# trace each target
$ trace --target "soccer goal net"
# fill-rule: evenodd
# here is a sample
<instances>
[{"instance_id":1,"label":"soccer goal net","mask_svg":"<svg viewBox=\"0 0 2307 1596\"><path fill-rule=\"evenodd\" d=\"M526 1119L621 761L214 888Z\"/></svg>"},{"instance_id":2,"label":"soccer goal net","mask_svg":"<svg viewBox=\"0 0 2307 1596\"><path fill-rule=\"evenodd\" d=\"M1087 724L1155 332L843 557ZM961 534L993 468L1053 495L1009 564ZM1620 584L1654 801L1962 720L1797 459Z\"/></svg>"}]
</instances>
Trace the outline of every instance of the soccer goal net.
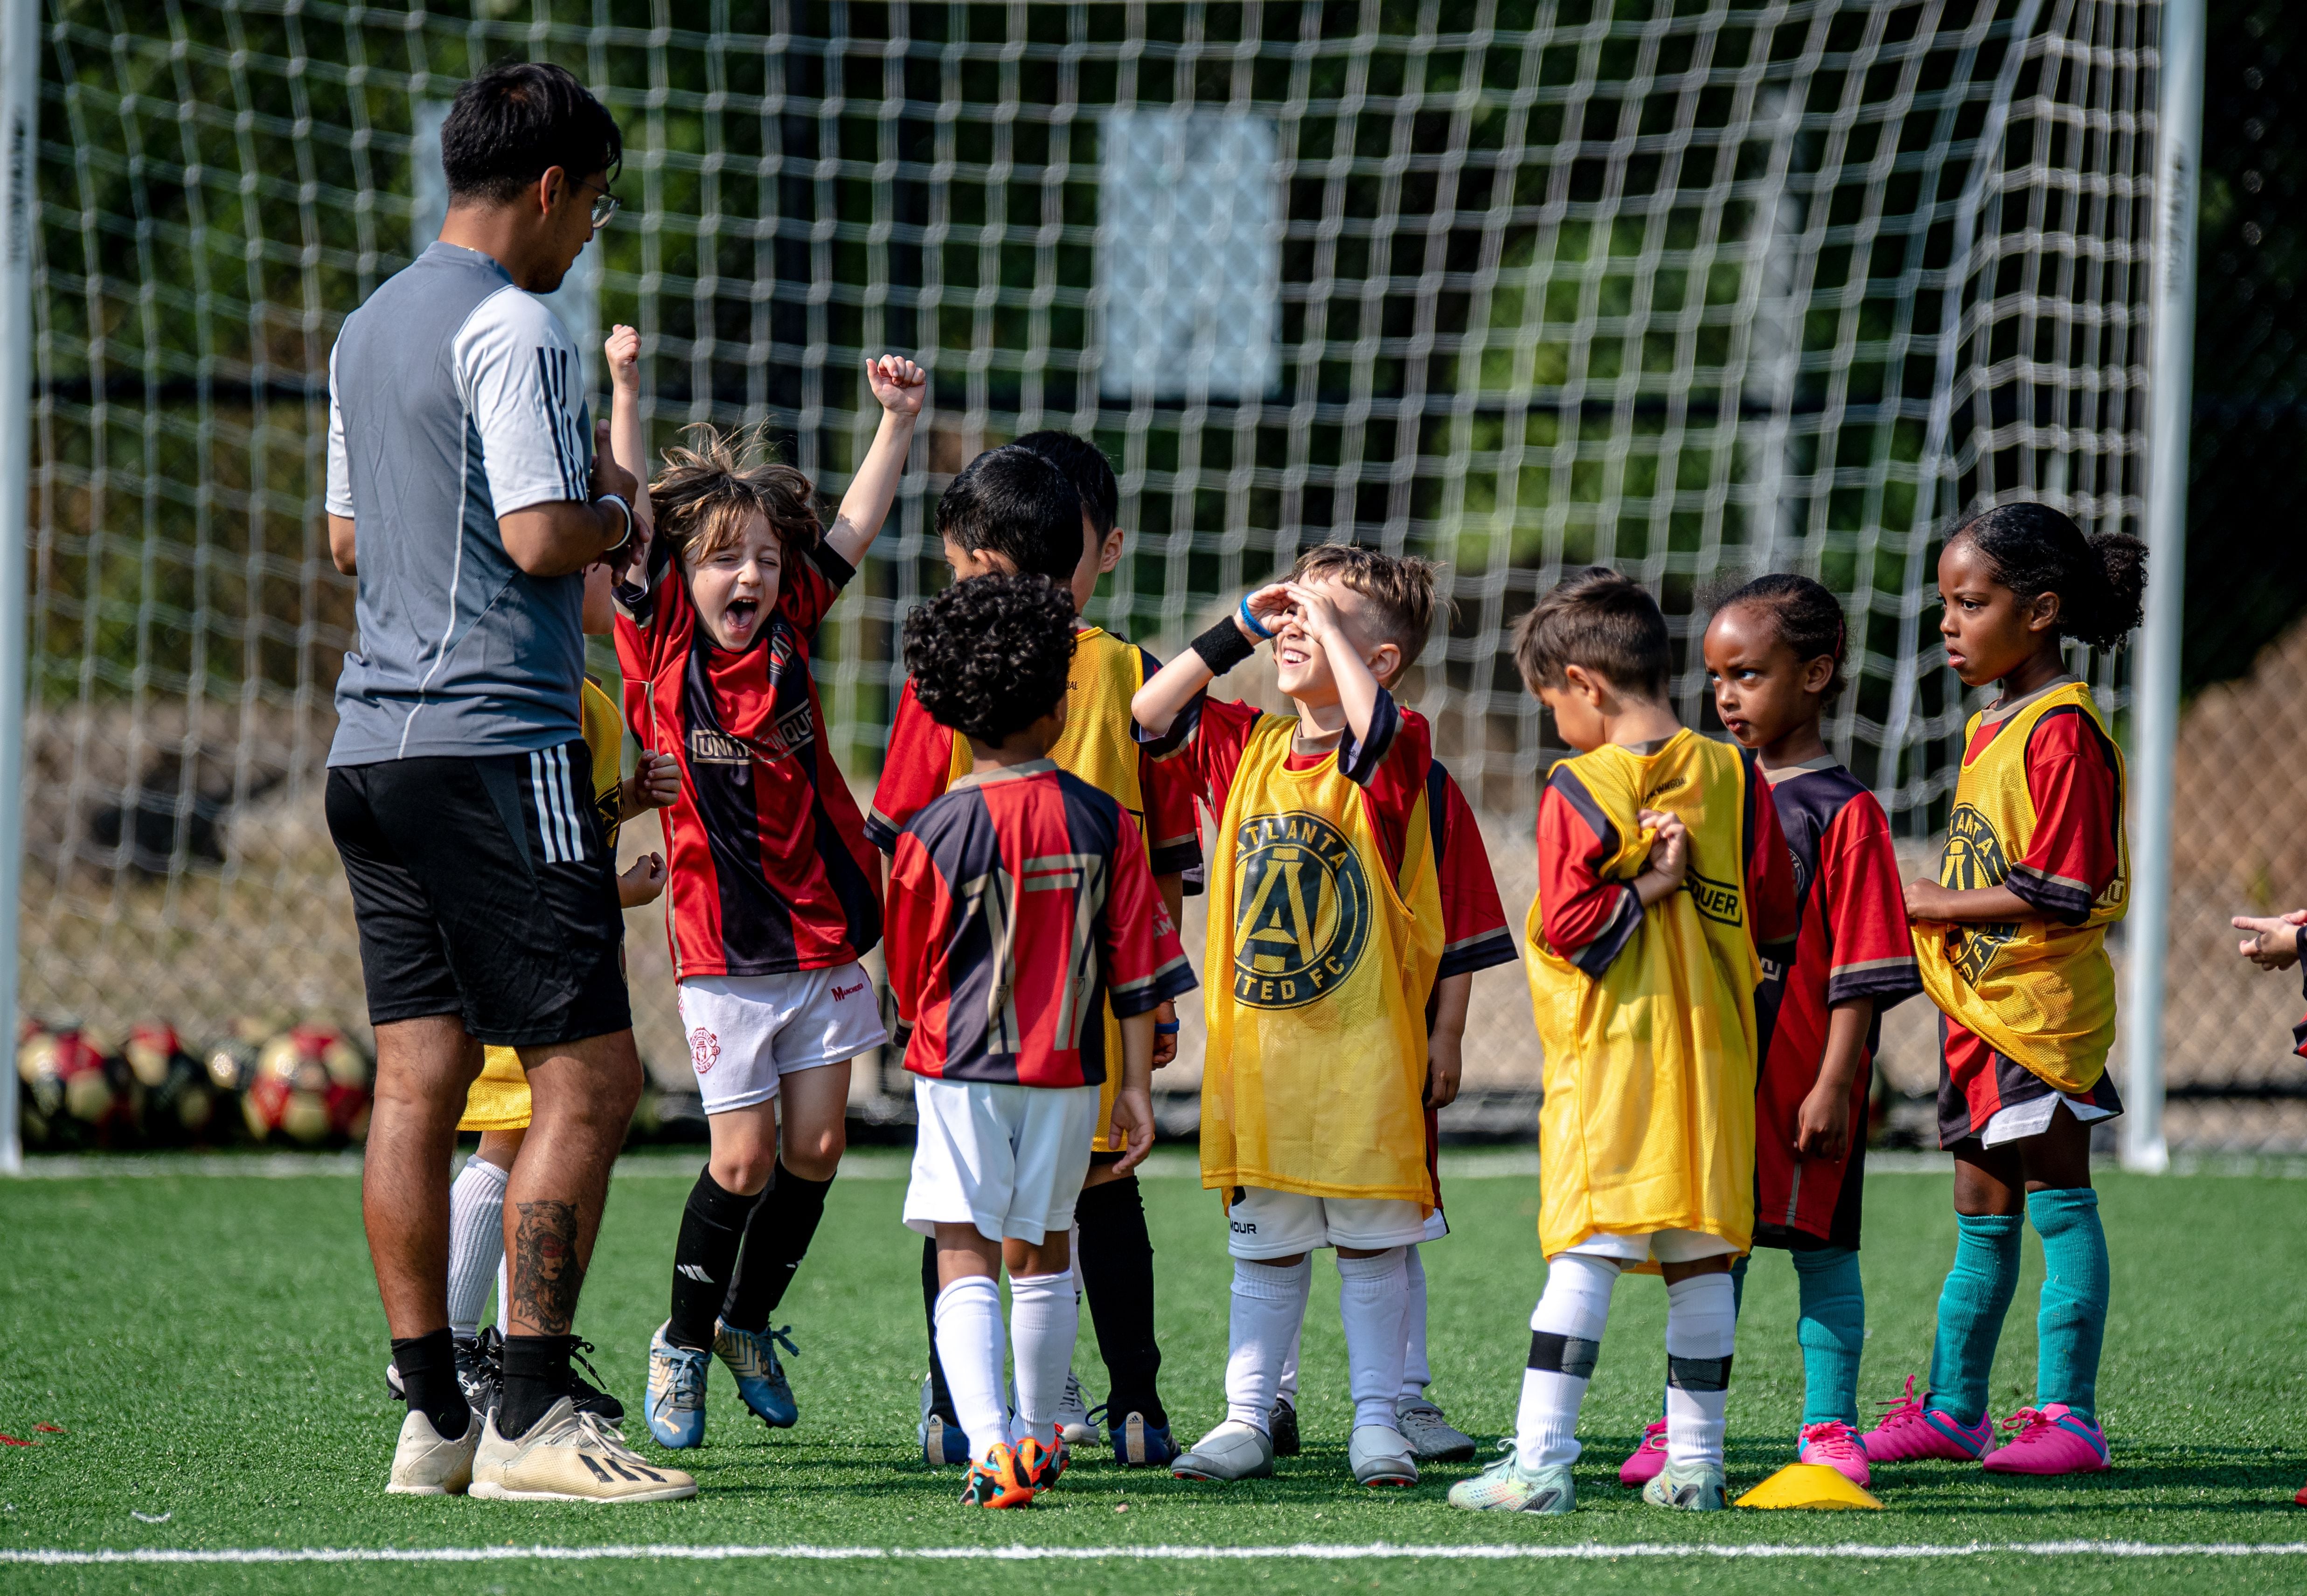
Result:
<instances>
[{"instance_id":1,"label":"soccer goal net","mask_svg":"<svg viewBox=\"0 0 2307 1596\"><path fill-rule=\"evenodd\" d=\"M2140 511L2156 6L2130 0L1368 0L1362 4L833 5L655 0L476 0L430 9L310 0L45 0L40 24L25 1008L120 1025L155 1010L193 1027L270 1008L359 1018L357 956L318 798L353 595L328 562L321 506L328 354L339 320L428 240L440 215L439 119L461 79L505 55L559 60L595 88L624 127L623 208L555 304L588 348L616 322L640 329L646 403L658 445L687 422L762 423L826 493L838 493L873 428L862 359L896 348L932 371L932 407L896 519L821 641L821 681L845 768L870 782L896 694L895 623L943 578L931 514L942 484L980 449L1042 425L1093 435L1119 469L1131 550L1098 600L1098 619L1163 648L1311 543L1348 539L1445 561L1453 607L1407 690L1474 802L1505 816L1531 810L1547 735L1503 646L1513 620L1565 571L1605 562L1651 585L1675 624L1682 710L1707 725L1697 639L1713 583L1771 569L1814 573L1846 600L1852 683L1830 725L1835 748L1917 837L1943 819L1966 700L1938 661L1925 588L1951 518L2005 494L2050 498L2093 529L2135 528ZM636 991L665 1050L670 988L640 979L659 932L634 936ZM2120 671L2077 656L2119 708Z\"/></svg>"}]
</instances>

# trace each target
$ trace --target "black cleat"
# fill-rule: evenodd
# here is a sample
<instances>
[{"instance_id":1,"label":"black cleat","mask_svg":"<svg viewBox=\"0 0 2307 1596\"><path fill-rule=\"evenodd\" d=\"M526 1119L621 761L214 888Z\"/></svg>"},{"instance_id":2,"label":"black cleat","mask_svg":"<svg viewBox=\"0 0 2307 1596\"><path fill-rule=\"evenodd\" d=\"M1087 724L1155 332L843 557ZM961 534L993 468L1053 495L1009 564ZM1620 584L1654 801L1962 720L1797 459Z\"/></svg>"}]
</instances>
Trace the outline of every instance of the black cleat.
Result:
<instances>
[{"instance_id":1,"label":"black cleat","mask_svg":"<svg viewBox=\"0 0 2307 1596\"><path fill-rule=\"evenodd\" d=\"M578 1414L594 1414L613 1425L620 1423L625 1415L623 1406L617 1398L590 1382L586 1377L596 1381L600 1376L584 1355L596 1349L588 1341L575 1340L571 1348L571 1365L581 1365L586 1374L579 1376L572 1366L567 1392Z\"/></svg>"},{"instance_id":2,"label":"black cleat","mask_svg":"<svg viewBox=\"0 0 2307 1596\"><path fill-rule=\"evenodd\" d=\"M1274 1454L1278 1456L1294 1456L1299 1454L1300 1446L1298 1419L1293 1406L1287 1398L1278 1398L1271 1412L1268 1429Z\"/></svg>"}]
</instances>

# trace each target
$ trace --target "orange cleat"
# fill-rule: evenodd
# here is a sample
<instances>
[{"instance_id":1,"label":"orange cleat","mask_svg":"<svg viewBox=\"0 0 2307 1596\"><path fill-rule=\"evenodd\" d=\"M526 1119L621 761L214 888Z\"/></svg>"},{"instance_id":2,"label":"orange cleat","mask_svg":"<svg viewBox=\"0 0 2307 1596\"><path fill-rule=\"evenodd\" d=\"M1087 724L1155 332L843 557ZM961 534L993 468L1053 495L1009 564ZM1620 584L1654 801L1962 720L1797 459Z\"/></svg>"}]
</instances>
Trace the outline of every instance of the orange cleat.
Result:
<instances>
[{"instance_id":1,"label":"orange cleat","mask_svg":"<svg viewBox=\"0 0 2307 1596\"><path fill-rule=\"evenodd\" d=\"M1029 1436L1018 1445L1016 1454L1016 1466L1018 1473L1035 1493L1053 1488L1070 1464L1070 1452L1061 1435L1051 1447L1043 1447L1037 1439Z\"/></svg>"},{"instance_id":2,"label":"orange cleat","mask_svg":"<svg viewBox=\"0 0 2307 1596\"><path fill-rule=\"evenodd\" d=\"M1006 1445L996 1445L986 1459L973 1463L960 1500L964 1506L999 1509L1029 1507L1037 1490L1019 1455Z\"/></svg>"}]
</instances>

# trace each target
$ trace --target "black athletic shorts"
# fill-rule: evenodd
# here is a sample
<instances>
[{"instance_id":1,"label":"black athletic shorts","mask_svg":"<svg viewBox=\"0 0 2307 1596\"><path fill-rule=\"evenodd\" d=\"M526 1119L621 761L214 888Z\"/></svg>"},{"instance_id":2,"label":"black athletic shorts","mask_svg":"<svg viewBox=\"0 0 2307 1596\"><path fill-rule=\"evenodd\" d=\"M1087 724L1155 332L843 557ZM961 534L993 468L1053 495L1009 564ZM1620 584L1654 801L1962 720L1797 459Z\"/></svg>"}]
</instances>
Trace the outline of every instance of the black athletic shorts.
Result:
<instances>
[{"instance_id":1,"label":"black athletic shorts","mask_svg":"<svg viewBox=\"0 0 2307 1596\"><path fill-rule=\"evenodd\" d=\"M593 761L581 739L556 749L495 756L415 758L329 770L326 816L351 888L372 1025L452 1014L484 1044L547 1046L630 1029L614 861L589 794Z\"/></svg>"}]
</instances>

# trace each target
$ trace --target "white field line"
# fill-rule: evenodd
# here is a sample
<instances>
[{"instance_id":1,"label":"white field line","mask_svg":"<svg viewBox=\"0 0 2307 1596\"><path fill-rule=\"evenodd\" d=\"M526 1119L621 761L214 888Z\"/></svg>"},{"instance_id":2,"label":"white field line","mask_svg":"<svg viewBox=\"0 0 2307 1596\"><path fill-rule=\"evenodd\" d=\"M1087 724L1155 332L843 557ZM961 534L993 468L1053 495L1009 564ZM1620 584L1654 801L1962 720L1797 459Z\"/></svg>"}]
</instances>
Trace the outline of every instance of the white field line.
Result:
<instances>
[{"instance_id":1,"label":"white field line","mask_svg":"<svg viewBox=\"0 0 2307 1596\"><path fill-rule=\"evenodd\" d=\"M2002 1543L1689 1545L1582 1543L1554 1546L1501 1545L1298 1544L1247 1546L1160 1545L1104 1548L1016 1546L890 1548L794 1545L636 1545L381 1549L0 1549L0 1563L41 1566L137 1565L454 1564L536 1561L830 1561L1084 1562L1129 1559L1152 1562L1341 1561L1595 1561L1634 1558L1904 1560L2005 1557L2044 1558L2307 1557L2307 1543L2162 1543L2076 1540Z\"/></svg>"}]
</instances>

